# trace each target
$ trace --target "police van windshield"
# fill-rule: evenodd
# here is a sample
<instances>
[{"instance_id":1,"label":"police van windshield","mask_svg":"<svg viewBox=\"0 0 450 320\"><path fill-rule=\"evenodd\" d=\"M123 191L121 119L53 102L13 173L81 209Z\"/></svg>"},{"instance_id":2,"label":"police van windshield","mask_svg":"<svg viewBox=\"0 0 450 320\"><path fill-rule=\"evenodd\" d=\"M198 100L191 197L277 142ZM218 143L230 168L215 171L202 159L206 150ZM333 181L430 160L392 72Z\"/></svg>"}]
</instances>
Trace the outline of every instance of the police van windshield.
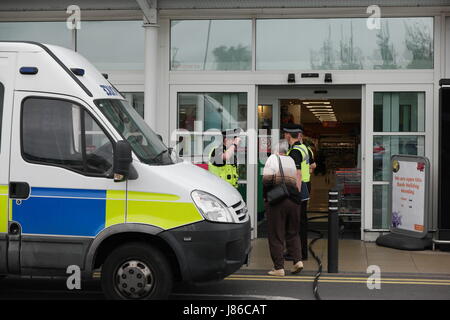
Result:
<instances>
[{"instance_id":1,"label":"police van windshield","mask_svg":"<svg viewBox=\"0 0 450 320\"><path fill-rule=\"evenodd\" d=\"M127 101L114 99L101 99L93 101L104 115L121 135L123 139L128 141L132 149L138 157L144 163L154 165L168 165L178 162L175 155L172 155L170 151L164 144L157 135L145 122L135 110L131 107Z\"/></svg>"}]
</instances>

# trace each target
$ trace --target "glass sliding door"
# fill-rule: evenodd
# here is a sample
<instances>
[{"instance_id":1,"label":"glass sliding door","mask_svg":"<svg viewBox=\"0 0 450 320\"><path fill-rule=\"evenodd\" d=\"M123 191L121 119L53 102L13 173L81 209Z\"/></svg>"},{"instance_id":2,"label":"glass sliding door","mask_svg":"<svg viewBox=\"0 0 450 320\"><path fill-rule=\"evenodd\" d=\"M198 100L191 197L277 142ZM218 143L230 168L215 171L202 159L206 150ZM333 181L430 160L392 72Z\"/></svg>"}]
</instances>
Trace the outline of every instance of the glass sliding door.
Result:
<instances>
[{"instance_id":1,"label":"glass sliding door","mask_svg":"<svg viewBox=\"0 0 450 320\"><path fill-rule=\"evenodd\" d=\"M199 92L195 93L183 92L179 92L177 98L177 113L178 147L179 155L185 159L188 159L195 164L208 164L210 151L220 143L221 132L225 130L241 128L243 132L237 155L237 160L239 176L240 191L245 199L246 169L246 137L245 132L247 128L247 92Z\"/></svg>"},{"instance_id":2,"label":"glass sliding door","mask_svg":"<svg viewBox=\"0 0 450 320\"><path fill-rule=\"evenodd\" d=\"M366 115L367 131L366 150L367 170L366 174L368 195L370 201L366 201L366 217L365 228L373 230L388 230L390 226L389 197L390 197L391 157L395 155L415 155L431 157L432 153L432 134L428 131L432 130L433 109L432 98L432 85L410 85L406 86L392 85L367 86L367 107Z\"/></svg>"},{"instance_id":3,"label":"glass sliding door","mask_svg":"<svg viewBox=\"0 0 450 320\"><path fill-rule=\"evenodd\" d=\"M255 104L255 86L179 85L171 86L170 93L170 114L171 144L180 157L207 170L209 165L209 158L211 151L222 143L222 131L233 129L241 129L240 137L241 141L238 147L236 160L239 176L238 189L246 203L254 226L256 210L256 161L250 159L256 159L256 138L248 133L256 130L247 130L256 127L256 111L249 107Z\"/></svg>"}]
</instances>

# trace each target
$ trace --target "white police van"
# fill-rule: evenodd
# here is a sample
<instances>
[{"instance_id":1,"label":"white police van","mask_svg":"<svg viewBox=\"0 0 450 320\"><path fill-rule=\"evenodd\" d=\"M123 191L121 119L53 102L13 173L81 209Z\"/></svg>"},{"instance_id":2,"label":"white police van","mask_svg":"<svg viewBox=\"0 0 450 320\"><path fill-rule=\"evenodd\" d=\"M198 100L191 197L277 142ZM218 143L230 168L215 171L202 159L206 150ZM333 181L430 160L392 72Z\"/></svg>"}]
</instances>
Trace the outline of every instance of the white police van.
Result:
<instances>
[{"instance_id":1,"label":"white police van","mask_svg":"<svg viewBox=\"0 0 450 320\"><path fill-rule=\"evenodd\" d=\"M246 261L250 248L250 223L245 203L235 188L205 170L181 161L167 148L114 87L82 56L66 48L30 42L0 42L0 275L31 275L50 276L65 275L68 266L79 266L85 279L91 277L94 270L101 269L101 279L103 290L108 298L125 299L152 299L167 298L175 281L200 282L221 279L234 272Z\"/></svg>"}]
</instances>

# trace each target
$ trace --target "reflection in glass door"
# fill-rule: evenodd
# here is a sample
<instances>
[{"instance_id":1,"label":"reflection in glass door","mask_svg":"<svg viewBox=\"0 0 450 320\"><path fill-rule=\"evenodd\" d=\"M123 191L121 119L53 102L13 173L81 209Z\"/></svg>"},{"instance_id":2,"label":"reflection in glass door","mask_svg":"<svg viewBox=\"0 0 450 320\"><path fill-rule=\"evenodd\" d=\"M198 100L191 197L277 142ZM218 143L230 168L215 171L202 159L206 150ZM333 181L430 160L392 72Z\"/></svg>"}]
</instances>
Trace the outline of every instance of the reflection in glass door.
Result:
<instances>
[{"instance_id":1,"label":"reflection in glass door","mask_svg":"<svg viewBox=\"0 0 450 320\"><path fill-rule=\"evenodd\" d=\"M220 92L218 93L178 93L177 123L178 137L178 149L179 155L185 159L190 159L191 162L206 168L209 161L210 151L218 145L221 141L221 132L225 130L234 129L242 129L241 141L238 147L235 163L238 163L239 183L239 190L245 200L246 196L246 170L246 152L247 146L245 132L247 129L247 93L238 93Z\"/></svg>"},{"instance_id":2,"label":"reflection in glass door","mask_svg":"<svg viewBox=\"0 0 450 320\"><path fill-rule=\"evenodd\" d=\"M262 176L263 169L265 164L265 160L271 155L272 150L272 146L274 142L271 135L273 130L273 114L274 110L272 105L258 105L258 172L257 176L258 186L262 186ZM264 219L264 211L265 211L262 187L258 187L257 190L257 217L258 223Z\"/></svg>"}]
</instances>

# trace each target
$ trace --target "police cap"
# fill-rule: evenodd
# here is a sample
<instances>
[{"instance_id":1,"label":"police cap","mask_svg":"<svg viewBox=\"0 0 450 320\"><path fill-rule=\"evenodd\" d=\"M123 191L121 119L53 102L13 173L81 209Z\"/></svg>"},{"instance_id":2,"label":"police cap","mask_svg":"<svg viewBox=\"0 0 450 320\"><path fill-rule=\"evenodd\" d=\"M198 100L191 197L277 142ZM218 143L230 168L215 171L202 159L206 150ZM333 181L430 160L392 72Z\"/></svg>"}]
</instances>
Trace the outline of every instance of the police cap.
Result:
<instances>
[{"instance_id":1,"label":"police cap","mask_svg":"<svg viewBox=\"0 0 450 320\"><path fill-rule=\"evenodd\" d=\"M226 137L234 137L239 136L242 130L240 128L236 128L234 129L229 129L222 131L222 136L223 134L224 138Z\"/></svg>"},{"instance_id":2,"label":"police cap","mask_svg":"<svg viewBox=\"0 0 450 320\"><path fill-rule=\"evenodd\" d=\"M303 127L301 125L290 123L286 124L284 124L282 129L283 129L284 132L291 133L303 133Z\"/></svg>"}]
</instances>

